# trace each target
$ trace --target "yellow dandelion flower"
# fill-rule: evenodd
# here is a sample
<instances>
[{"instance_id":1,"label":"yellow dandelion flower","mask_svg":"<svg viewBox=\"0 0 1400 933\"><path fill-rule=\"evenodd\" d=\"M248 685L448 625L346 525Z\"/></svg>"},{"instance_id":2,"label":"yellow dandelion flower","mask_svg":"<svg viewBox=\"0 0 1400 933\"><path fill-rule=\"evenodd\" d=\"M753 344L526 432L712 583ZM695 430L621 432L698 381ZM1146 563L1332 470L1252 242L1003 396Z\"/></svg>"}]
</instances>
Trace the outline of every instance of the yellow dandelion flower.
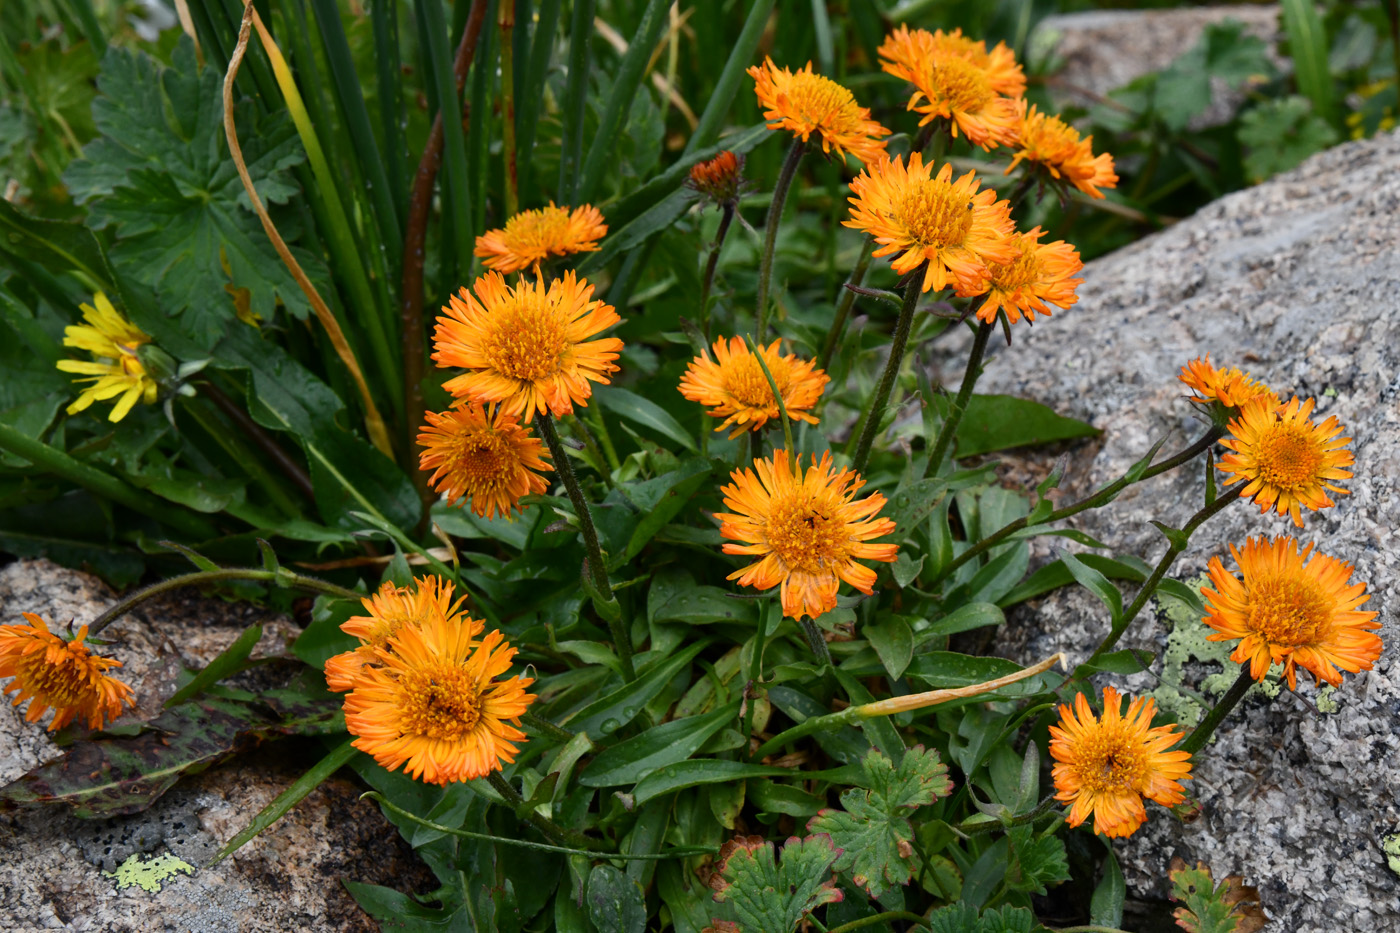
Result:
<instances>
[{"instance_id":1,"label":"yellow dandelion flower","mask_svg":"<svg viewBox=\"0 0 1400 933\"><path fill-rule=\"evenodd\" d=\"M537 411L559 415L572 414L574 404L585 405L592 394L591 382L609 383L608 375L618 370L615 361L624 344L618 338L587 339L621 321L613 307L591 297L595 288L569 271L546 287L542 281L524 282L512 289L498 272L489 272L475 282L474 293L464 288L450 302L436 326L433 359L441 368L459 367L469 371L448 381L444 387L455 396L482 403L499 402L503 413L529 422Z\"/></svg>"},{"instance_id":2,"label":"yellow dandelion flower","mask_svg":"<svg viewBox=\"0 0 1400 933\"><path fill-rule=\"evenodd\" d=\"M134 707L135 703L130 687L104 672L122 666L120 661L94 654L84 642L89 628L83 625L72 640L65 640L49 630L45 621L38 615L26 611L23 615L29 625L0 625L0 676L13 678L2 693L17 692L12 706L31 699L25 718L29 722L36 722L51 708L53 712L48 731L60 729L76 718L85 719L90 730L102 729L105 719L114 719L121 715L123 704Z\"/></svg>"},{"instance_id":3,"label":"yellow dandelion flower","mask_svg":"<svg viewBox=\"0 0 1400 933\"><path fill-rule=\"evenodd\" d=\"M1229 425L1231 435L1220 442L1232 451L1220 459L1218 469L1232 476L1231 481L1247 480L1240 496L1253 499L1265 513L1274 508L1280 514L1290 514L1296 527L1302 527L1300 508L1319 510L1334 505L1324 490L1346 495L1348 491L1327 481L1350 478L1353 474L1345 469L1355 461L1351 453L1342 449L1352 438L1339 436L1344 429L1333 415L1320 425L1309 420L1315 404L1313 397L1302 403L1297 397L1280 407L1274 399L1261 395L1247 402Z\"/></svg>"},{"instance_id":4,"label":"yellow dandelion flower","mask_svg":"<svg viewBox=\"0 0 1400 933\"><path fill-rule=\"evenodd\" d=\"M492 411L480 403L458 400L450 411L440 413L424 412L428 424L417 437L418 444L426 448L420 455L420 470L434 470L428 482L429 486L445 494L450 505L467 496L474 513L488 519L518 509L521 496L544 493L548 485L539 472L554 469L541 458L549 456L542 443L518 419L499 410Z\"/></svg>"},{"instance_id":5,"label":"yellow dandelion flower","mask_svg":"<svg viewBox=\"0 0 1400 933\"><path fill-rule=\"evenodd\" d=\"M1112 156L1106 152L1094 157L1092 150L1092 136L1081 139L1078 131L1055 115L1042 113L1023 99L1017 105L1018 120L1011 144L1016 150L1006 174L1010 174L1022 160L1049 173L1052 178L1066 182L1093 198L1104 198L1100 188L1115 188L1118 181Z\"/></svg>"},{"instance_id":6,"label":"yellow dandelion flower","mask_svg":"<svg viewBox=\"0 0 1400 933\"><path fill-rule=\"evenodd\" d=\"M988 291L992 265L1012 263L1019 254L1008 201L997 201L995 190L978 191L980 184L972 170L954 182L950 164L946 164L932 177L932 164L925 164L920 153L911 154L907 167L901 158L887 160L868 169L852 181L851 218L842 224L869 233L881 247L873 253L876 257L898 254L891 262L892 269L903 276L928 261L921 290L941 290L952 286L963 298Z\"/></svg>"},{"instance_id":7,"label":"yellow dandelion flower","mask_svg":"<svg viewBox=\"0 0 1400 933\"><path fill-rule=\"evenodd\" d=\"M755 81L755 93L772 130L786 129L806 143L815 133L826 153L834 152L844 160L848 151L869 166L884 157L889 130L870 118L870 109L859 106L851 92L841 85L813 72L811 62L795 74L786 68L779 68L768 57L762 66L749 67L748 73Z\"/></svg>"},{"instance_id":8,"label":"yellow dandelion flower","mask_svg":"<svg viewBox=\"0 0 1400 933\"><path fill-rule=\"evenodd\" d=\"M1143 797L1170 807L1186 799L1180 782L1191 778L1192 765L1188 751L1167 751L1183 737L1171 726L1150 727L1156 707L1152 699L1133 698L1124 717L1121 712L1121 695L1111 686L1103 689L1103 717L1096 717L1083 693L1075 696L1074 708L1061 704L1059 726L1051 726L1049 750L1055 762L1052 771L1057 801L1072 805L1066 822L1074 828L1093 815L1093 832L1110 837L1127 837L1147 820Z\"/></svg>"},{"instance_id":9,"label":"yellow dandelion flower","mask_svg":"<svg viewBox=\"0 0 1400 933\"><path fill-rule=\"evenodd\" d=\"M436 616L401 628L378 653L381 664L366 667L345 700L346 727L356 738L352 744L391 771L402 766L407 775L436 785L484 777L514 759L525 734L515 727L535 696L524 691L534 680L522 677L500 678L510 667L515 651L498 631L489 632L478 644L472 636L481 623L463 624Z\"/></svg>"},{"instance_id":10,"label":"yellow dandelion flower","mask_svg":"<svg viewBox=\"0 0 1400 933\"><path fill-rule=\"evenodd\" d=\"M833 471L830 452L801 471L801 457L778 449L771 458L754 460L755 468L732 472L733 483L722 488L724 503L733 513L718 513L722 538L743 543L723 545L723 553L756 556L760 560L727 576L741 585L767 590L779 585L784 615L799 619L804 613L815 618L836 606L839 583L842 579L864 594L870 594L877 574L858 560L894 561L898 547L895 543L868 543L896 529L892 519L874 517L887 503L878 491L858 501L854 498L865 482L854 470Z\"/></svg>"},{"instance_id":11,"label":"yellow dandelion flower","mask_svg":"<svg viewBox=\"0 0 1400 933\"><path fill-rule=\"evenodd\" d=\"M108 417L111 422L121 421L139 401L150 405L158 398L159 385L146 371L137 354L139 346L151 342L151 338L122 317L102 292L94 295L94 305L80 305L86 325L72 325L65 328L64 345L91 353L96 359L92 361L62 360L56 364L60 371L85 375L74 382L92 382L67 409L67 414L77 414L96 402L120 397Z\"/></svg>"},{"instance_id":12,"label":"yellow dandelion flower","mask_svg":"<svg viewBox=\"0 0 1400 933\"><path fill-rule=\"evenodd\" d=\"M1026 78L1012 51L1001 41L989 53L984 41L967 38L959 28L948 32L937 30L932 33L922 29L909 30L907 26L901 26L889 35L878 50L883 70L912 84L918 85L937 57L956 57L964 59L985 73L991 89L998 94L1012 98L1022 97L1026 87Z\"/></svg>"},{"instance_id":13,"label":"yellow dandelion flower","mask_svg":"<svg viewBox=\"0 0 1400 933\"><path fill-rule=\"evenodd\" d=\"M714 360L707 350L691 361L678 389L685 398L710 407L712 416L726 419L714 430L721 431L732 426L731 440L749 430L758 431L771 419L778 419L780 412L772 390L755 355L749 350L742 337L718 338L713 345ZM783 400L789 418L815 424L819 419L809 412L819 399L830 378L812 362L799 359L795 354L779 355L780 340L775 340L762 351L763 359Z\"/></svg>"},{"instance_id":14,"label":"yellow dandelion flower","mask_svg":"<svg viewBox=\"0 0 1400 933\"><path fill-rule=\"evenodd\" d=\"M987 323L993 323L999 310L1004 310L1011 324L1017 323L1023 313L1029 322L1033 322L1037 312L1051 317L1050 304L1062 310L1077 302L1076 288L1084 280L1072 277L1082 269L1083 264L1076 249L1066 242L1038 243L1044 231L1037 227L1017 237L1018 256L1009 263L992 265L989 269L990 286L986 299L977 311L977 317Z\"/></svg>"},{"instance_id":15,"label":"yellow dandelion flower","mask_svg":"<svg viewBox=\"0 0 1400 933\"><path fill-rule=\"evenodd\" d=\"M1297 540L1283 538L1271 540L1249 538L1243 550L1229 546L1242 577L1227 572L1218 557L1211 558L1207 569L1213 589L1203 588L1209 614L1204 620L1216 632L1208 637L1212 641L1240 640L1230 659L1240 664L1249 663L1252 678L1262 680L1274 662L1283 663L1283 674L1291 688L1296 690L1296 669L1300 666L1313 674L1316 682L1341 686L1341 670L1352 672L1370 670L1383 649L1380 637L1369 629L1379 629L1376 612L1356 611L1367 600L1365 583L1351 583L1353 565L1322 554L1311 555L1311 543L1299 552Z\"/></svg>"},{"instance_id":16,"label":"yellow dandelion flower","mask_svg":"<svg viewBox=\"0 0 1400 933\"><path fill-rule=\"evenodd\" d=\"M378 650L386 648L390 639L406 625L419 624L431 618L442 618L471 629L469 635L473 637L484 629L481 623L464 616L460 610L462 599L453 602L453 584L436 576L425 576L415 580L412 586L400 587L389 581L384 582L376 593L361 600L368 615L350 617L340 626L341 630L359 639L361 643L357 648L332 657L326 663L324 671L329 689L338 692L350 691L365 667L377 663Z\"/></svg>"},{"instance_id":17,"label":"yellow dandelion flower","mask_svg":"<svg viewBox=\"0 0 1400 933\"><path fill-rule=\"evenodd\" d=\"M1236 368L1218 369L1211 364L1208 353L1205 357L1192 360L1181 369L1178 379L1194 391L1193 401L1205 404L1216 402L1228 408L1237 408L1257 397L1265 397L1272 408L1281 405L1277 395L1266 385Z\"/></svg>"},{"instance_id":18,"label":"yellow dandelion flower","mask_svg":"<svg viewBox=\"0 0 1400 933\"><path fill-rule=\"evenodd\" d=\"M599 249L598 241L606 235L608 229L599 210L591 205L582 205L571 211L551 203L545 208L522 211L508 220L504 228L493 229L476 238L474 254L482 259L488 269L507 274L527 269L538 271L540 264L550 259Z\"/></svg>"}]
</instances>

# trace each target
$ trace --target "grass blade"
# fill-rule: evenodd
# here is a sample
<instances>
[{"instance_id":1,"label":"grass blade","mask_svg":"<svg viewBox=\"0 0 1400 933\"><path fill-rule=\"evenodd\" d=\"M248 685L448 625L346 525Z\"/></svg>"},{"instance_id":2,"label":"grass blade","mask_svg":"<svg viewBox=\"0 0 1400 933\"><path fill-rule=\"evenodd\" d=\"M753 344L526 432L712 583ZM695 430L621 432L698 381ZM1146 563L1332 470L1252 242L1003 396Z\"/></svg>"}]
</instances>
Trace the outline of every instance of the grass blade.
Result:
<instances>
[{"instance_id":1,"label":"grass blade","mask_svg":"<svg viewBox=\"0 0 1400 933\"><path fill-rule=\"evenodd\" d=\"M407 177L409 170L401 122L403 110L397 7L395 0L371 0L371 13L375 46L376 74L386 168L397 215L402 223L408 201Z\"/></svg>"},{"instance_id":2,"label":"grass blade","mask_svg":"<svg viewBox=\"0 0 1400 933\"><path fill-rule=\"evenodd\" d=\"M220 680L238 671L262 637L262 625L255 623L245 629L235 641L195 675L193 679L164 702L164 708L170 708L201 693Z\"/></svg>"},{"instance_id":3,"label":"grass blade","mask_svg":"<svg viewBox=\"0 0 1400 933\"><path fill-rule=\"evenodd\" d=\"M683 151L683 156L688 156L696 149L710 146L718 137L719 132L752 59L774 6L775 0L757 0L750 9L748 17L703 111L697 127Z\"/></svg>"},{"instance_id":4,"label":"grass blade","mask_svg":"<svg viewBox=\"0 0 1400 933\"><path fill-rule=\"evenodd\" d=\"M416 5L420 12L424 43L429 57L432 78L443 119L443 163L446 170L446 188L442 213L451 220L457 264L458 270L470 270L472 264L473 218L466 154L466 144L460 117L461 107L453 71L453 56L449 44L449 35L441 4L436 2L427 2ZM483 56L476 66L482 67Z\"/></svg>"},{"instance_id":5,"label":"grass blade","mask_svg":"<svg viewBox=\"0 0 1400 933\"><path fill-rule=\"evenodd\" d=\"M1295 67L1295 73L1299 89L1312 103L1315 112L1333 126L1338 126L1334 91L1329 67L1327 37L1321 18L1312 0L1282 0L1283 21Z\"/></svg>"},{"instance_id":6,"label":"grass blade","mask_svg":"<svg viewBox=\"0 0 1400 933\"><path fill-rule=\"evenodd\" d=\"M582 155L582 140L587 92L590 81L591 57L591 41L596 0L575 0L569 38L570 48L567 77L568 92L563 115L563 133L561 141L560 175L557 196L558 202L576 206L578 202L575 192Z\"/></svg>"}]
</instances>

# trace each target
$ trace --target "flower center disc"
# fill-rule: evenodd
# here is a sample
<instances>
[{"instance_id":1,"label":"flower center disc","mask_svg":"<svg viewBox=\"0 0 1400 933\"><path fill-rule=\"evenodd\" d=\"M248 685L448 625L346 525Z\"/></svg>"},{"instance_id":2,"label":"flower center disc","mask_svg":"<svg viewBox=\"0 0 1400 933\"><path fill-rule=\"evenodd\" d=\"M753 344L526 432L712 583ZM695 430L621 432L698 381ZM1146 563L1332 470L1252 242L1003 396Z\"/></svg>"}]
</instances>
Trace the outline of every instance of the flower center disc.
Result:
<instances>
[{"instance_id":1,"label":"flower center disc","mask_svg":"<svg viewBox=\"0 0 1400 933\"><path fill-rule=\"evenodd\" d=\"M971 228L973 216L972 206L965 198L958 195L950 184L929 178L921 182L904 196L895 208L895 217L907 230L920 247L939 249L963 244Z\"/></svg>"},{"instance_id":2,"label":"flower center disc","mask_svg":"<svg viewBox=\"0 0 1400 933\"><path fill-rule=\"evenodd\" d=\"M485 491L493 491L501 486L506 475L511 451L506 440L494 431L481 431L464 436L461 440L456 463L468 489L475 494Z\"/></svg>"},{"instance_id":3,"label":"flower center disc","mask_svg":"<svg viewBox=\"0 0 1400 933\"><path fill-rule=\"evenodd\" d=\"M731 357L728 365L723 369L722 378L724 390L737 401L748 408L767 409L777 406L772 391L757 360L751 355ZM782 388L778 378L778 374L774 372L774 381Z\"/></svg>"},{"instance_id":4,"label":"flower center disc","mask_svg":"<svg viewBox=\"0 0 1400 933\"><path fill-rule=\"evenodd\" d=\"M464 668L440 664L432 667L406 672L401 678L399 707L402 733L451 742L459 742L474 730L480 717L478 685Z\"/></svg>"},{"instance_id":5,"label":"flower center disc","mask_svg":"<svg viewBox=\"0 0 1400 933\"><path fill-rule=\"evenodd\" d=\"M992 270L992 282L996 289L1009 292L1023 288L1034 283L1039 273L1039 269L1034 249L1023 244L1016 259L1006 265L994 266Z\"/></svg>"},{"instance_id":6,"label":"flower center disc","mask_svg":"<svg viewBox=\"0 0 1400 933\"><path fill-rule=\"evenodd\" d=\"M787 91L789 102L805 121L830 127L832 117L838 115L847 108L857 106L853 94L847 89L839 84L819 75L803 73L794 77Z\"/></svg>"},{"instance_id":7,"label":"flower center disc","mask_svg":"<svg viewBox=\"0 0 1400 933\"><path fill-rule=\"evenodd\" d=\"M1331 620L1331 603L1314 581L1288 576L1272 576L1251 581L1249 589L1248 626L1272 644L1286 646L1303 646L1317 641Z\"/></svg>"},{"instance_id":8,"label":"flower center disc","mask_svg":"<svg viewBox=\"0 0 1400 933\"><path fill-rule=\"evenodd\" d=\"M1081 779L1085 787L1094 792L1137 792L1146 774L1146 764L1142 752L1125 736L1112 732L1100 732L1083 740L1079 768Z\"/></svg>"},{"instance_id":9,"label":"flower center disc","mask_svg":"<svg viewBox=\"0 0 1400 933\"><path fill-rule=\"evenodd\" d=\"M529 382L542 380L559 373L568 341L561 323L548 305L531 294L501 317L495 324L491 344L485 348L485 354L494 369L508 377Z\"/></svg>"},{"instance_id":10,"label":"flower center disc","mask_svg":"<svg viewBox=\"0 0 1400 933\"><path fill-rule=\"evenodd\" d=\"M951 111L978 112L995 96L984 70L960 57L946 57L932 65L932 84Z\"/></svg>"},{"instance_id":11,"label":"flower center disc","mask_svg":"<svg viewBox=\"0 0 1400 933\"><path fill-rule=\"evenodd\" d=\"M767 526L767 540L772 550L791 569L811 573L821 572L843 552L848 539L847 524L833 514L835 510L800 491L774 504Z\"/></svg>"},{"instance_id":12,"label":"flower center disc","mask_svg":"<svg viewBox=\"0 0 1400 933\"><path fill-rule=\"evenodd\" d=\"M1267 484L1285 491L1294 491L1317 483L1322 456L1299 426L1277 423L1258 442L1255 458L1259 466L1259 475Z\"/></svg>"}]
</instances>

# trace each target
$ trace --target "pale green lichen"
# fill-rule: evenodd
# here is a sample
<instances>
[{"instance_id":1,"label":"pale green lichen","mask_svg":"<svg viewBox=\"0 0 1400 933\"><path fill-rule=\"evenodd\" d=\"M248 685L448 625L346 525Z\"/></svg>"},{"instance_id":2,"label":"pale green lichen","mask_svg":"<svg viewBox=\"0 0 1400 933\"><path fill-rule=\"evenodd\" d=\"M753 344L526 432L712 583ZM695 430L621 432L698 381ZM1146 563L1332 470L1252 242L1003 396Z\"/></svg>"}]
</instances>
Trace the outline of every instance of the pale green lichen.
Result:
<instances>
[{"instance_id":1,"label":"pale green lichen","mask_svg":"<svg viewBox=\"0 0 1400 933\"><path fill-rule=\"evenodd\" d=\"M1386 856L1389 868L1398 875L1400 875L1400 832L1382 837L1382 849Z\"/></svg>"},{"instance_id":2,"label":"pale green lichen","mask_svg":"<svg viewBox=\"0 0 1400 933\"><path fill-rule=\"evenodd\" d=\"M122 863L115 872L103 872L104 876L113 878L118 891L130 887L139 887L149 893L160 892L163 882L181 871L192 876L195 867L168 853L144 861L139 854L133 854Z\"/></svg>"},{"instance_id":3,"label":"pale green lichen","mask_svg":"<svg viewBox=\"0 0 1400 933\"><path fill-rule=\"evenodd\" d=\"M1334 713L1341 707L1335 696L1336 691L1335 687L1328 685L1322 687L1318 692L1315 699L1315 704L1320 713Z\"/></svg>"}]
</instances>

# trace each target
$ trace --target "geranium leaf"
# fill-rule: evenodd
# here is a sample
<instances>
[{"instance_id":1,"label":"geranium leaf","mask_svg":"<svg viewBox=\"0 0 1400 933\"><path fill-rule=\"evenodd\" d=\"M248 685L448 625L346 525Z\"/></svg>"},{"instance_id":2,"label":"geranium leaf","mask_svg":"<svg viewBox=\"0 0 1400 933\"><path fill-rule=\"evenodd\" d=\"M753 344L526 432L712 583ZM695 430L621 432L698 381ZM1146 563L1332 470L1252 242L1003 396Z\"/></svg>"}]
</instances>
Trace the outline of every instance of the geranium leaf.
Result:
<instances>
[{"instance_id":1,"label":"geranium leaf","mask_svg":"<svg viewBox=\"0 0 1400 933\"><path fill-rule=\"evenodd\" d=\"M1259 904L1258 890L1244 885L1242 877L1237 875L1228 876L1217 885L1204 861L1191 868L1179 857L1173 859L1168 876L1172 884L1171 898L1184 903L1172 913L1179 926L1190 933L1251 933L1262 928L1268 920Z\"/></svg>"},{"instance_id":2,"label":"geranium leaf","mask_svg":"<svg viewBox=\"0 0 1400 933\"><path fill-rule=\"evenodd\" d=\"M833 866L842 853L829 836L818 834L802 839L791 837L782 845L780 861L773 845L757 836L739 837L724 844L720 852L720 868L712 884L717 889L713 900L730 905L742 933L789 933L815 909L823 904L839 902L844 898L832 874Z\"/></svg>"}]
</instances>

